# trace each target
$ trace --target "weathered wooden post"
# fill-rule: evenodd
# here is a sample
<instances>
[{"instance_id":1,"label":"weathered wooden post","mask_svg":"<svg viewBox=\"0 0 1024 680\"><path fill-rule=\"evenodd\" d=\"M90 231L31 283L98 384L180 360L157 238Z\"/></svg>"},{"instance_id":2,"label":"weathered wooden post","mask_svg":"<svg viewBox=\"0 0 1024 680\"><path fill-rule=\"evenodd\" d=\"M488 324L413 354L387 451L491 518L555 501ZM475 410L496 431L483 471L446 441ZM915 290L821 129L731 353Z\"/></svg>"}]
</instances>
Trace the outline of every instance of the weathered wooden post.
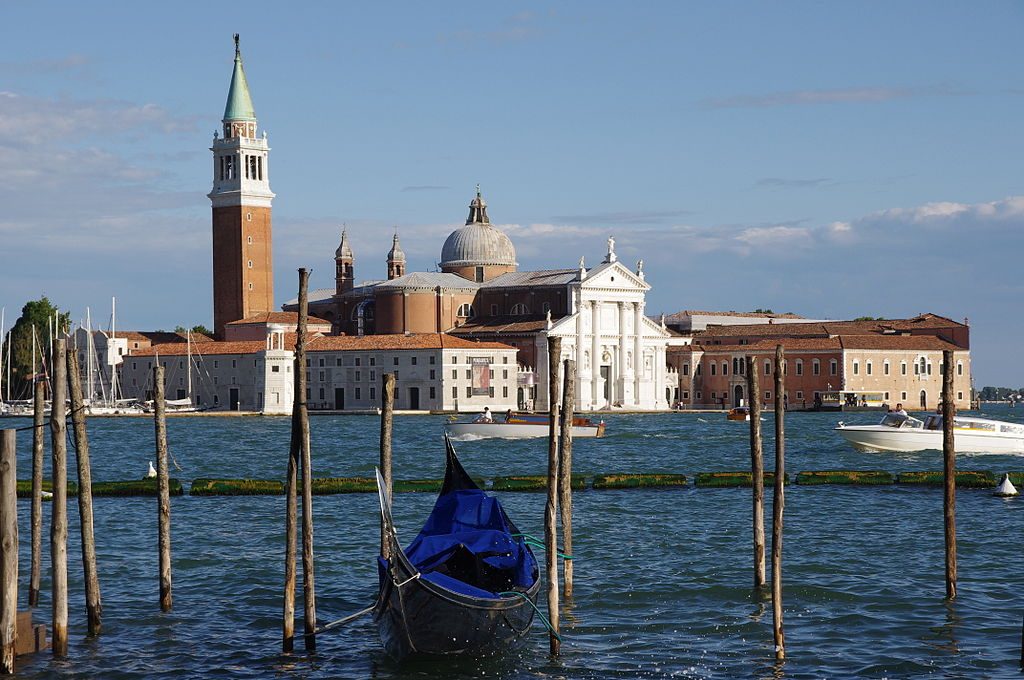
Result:
<instances>
[{"instance_id":1,"label":"weathered wooden post","mask_svg":"<svg viewBox=\"0 0 1024 680\"><path fill-rule=\"evenodd\" d=\"M564 362L565 374L561 410L561 424L559 462L559 497L558 502L561 518L563 541L563 553L572 556L572 488L571 484L572 464L572 427L575 404L575 389L576 369L574 360L567 358ZM563 559L563 594L567 599L573 595L573 559Z\"/></svg>"},{"instance_id":2,"label":"weathered wooden post","mask_svg":"<svg viewBox=\"0 0 1024 680\"><path fill-rule=\"evenodd\" d=\"M783 627L782 592L782 563L785 459L785 358L783 346L779 344L776 349L774 372L775 412L775 470L773 500L772 553L771 557L772 573L773 630L776 660L785 660L785 639Z\"/></svg>"},{"instance_id":3,"label":"weathered wooden post","mask_svg":"<svg viewBox=\"0 0 1024 680\"><path fill-rule=\"evenodd\" d=\"M953 350L943 350L943 385L942 389L943 409L944 504L945 536L945 574L947 599L955 599L957 594L957 550L955 512L956 502L955 479L956 475L954 431L955 409L953 386Z\"/></svg>"},{"instance_id":4,"label":"weathered wooden post","mask_svg":"<svg viewBox=\"0 0 1024 680\"><path fill-rule=\"evenodd\" d=\"M286 483L285 579L283 605L283 652L290 653L294 648L295 584L296 578L297 500L297 486L304 440L302 432L301 415L306 406L307 370L304 356L300 357L297 345L294 359L293 402L292 423ZM300 268L299 275L299 307L309 306L303 281L308 280Z\"/></svg>"},{"instance_id":5,"label":"weathered wooden post","mask_svg":"<svg viewBox=\"0 0 1024 680\"><path fill-rule=\"evenodd\" d=\"M51 645L54 656L66 656L68 651L68 606L67 593L68 581L67 558L67 477L66 454L66 394L67 390L66 351L66 339L61 338L55 342L53 362L52 403L50 423L51 435L51 468L52 490L51 529L50 534L52 605L52 636Z\"/></svg>"},{"instance_id":6,"label":"weathered wooden post","mask_svg":"<svg viewBox=\"0 0 1024 680\"><path fill-rule=\"evenodd\" d=\"M312 484L310 433L305 388L297 395L293 417L293 429L297 424L301 449L302 491L302 536L303 558L304 634L304 645L307 650L312 651L316 648L316 606L314 574ZM304 268L299 268L299 305L296 350L296 364L305 367L308 315L308 289L309 271Z\"/></svg>"},{"instance_id":7,"label":"weathered wooden post","mask_svg":"<svg viewBox=\"0 0 1024 680\"><path fill-rule=\"evenodd\" d=\"M172 607L172 588L169 487L168 453L167 449L164 374L164 367L157 362L154 371L153 381L154 387L154 413L157 468L158 518L159 587L161 611L170 611Z\"/></svg>"},{"instance_id":8,"label":"weathered wooden post","mask_svg":"<svg viewBox=\"0 0 1024 680\"><path fill-rule=\"evenodd\" d=\"M766 582L765 565L765 542L763 497L764 493L763 482L763 456L762 447L760 390L756 358L748 356L746 360L749 409L753 513L752 511L754 567L754 589L764 588Z\"/></svg>"},{"instance_id":9,"label":"weathered wooden post","mask_svg":"<svg viewBox=\"0 0 1024 680\"><path fill-rule=\"evenodd\" d=\"M561 338L548 336L549 392L549 406L550 410L549 431L549 445L547 483L547 499L545 509L545 536L548 613L552 629L549 638L549 647L551 655L558 655L560 651L559 626L558 559L556 516L558 497L558 474L559 470L558 449L558 429L560 381Z\"/></svg>"},{"instance_id":10,"label":"weathered wooden post","mask_svg":"<svg viewBox=\"0 0 1024 680\"><path fill-rule=\"evenodd\" d=\"M382 378L382 399L380 429L380 453L379 464L381 475L383 479L387 497L391 497L393 485L392 468L392 440L395 382L395 377L393 373L383 373ZM383 558L390 559L389 543L382 516L381 523L381 540L380 551Z\"/></svg>"},{"instance_id":11,"label":"weathered wooden post","mask_svg":"<svg viewBox=\"0 0 1024 680\"><path fill-rule=\"evenodd\" d=\"M90 455L77 353L73 351L66 353L72 421L74 434L79 489L78 498L82 555L88 627L88 635L99 635L101 628L102 608L95 549Z\"/></svg>"},{"instance_id":12,"label":"weathered wooden post","mask_svg":"<svg viewBox=\"0 0 1024 680\"><path fill-rule=\"evenodd\" d=\"M0 430L0 674L14 674L17 631L16 627L18 598L18 536L16 470L16 431L12 429Z\"/></svg>"},{"instance_id":13,"label":"weathered wooden post","mask_svg":"<svg viewBox=\"0 0 1024 680\"><path fill-rule=\"evenodd\" d=\"M28 602L30 607L38 607L41 575L42 521L42 492L45 427L45 383L36 381L34 391L33 449L32 468L31 529L31 557Z\"/></svg>"}]
</instances>

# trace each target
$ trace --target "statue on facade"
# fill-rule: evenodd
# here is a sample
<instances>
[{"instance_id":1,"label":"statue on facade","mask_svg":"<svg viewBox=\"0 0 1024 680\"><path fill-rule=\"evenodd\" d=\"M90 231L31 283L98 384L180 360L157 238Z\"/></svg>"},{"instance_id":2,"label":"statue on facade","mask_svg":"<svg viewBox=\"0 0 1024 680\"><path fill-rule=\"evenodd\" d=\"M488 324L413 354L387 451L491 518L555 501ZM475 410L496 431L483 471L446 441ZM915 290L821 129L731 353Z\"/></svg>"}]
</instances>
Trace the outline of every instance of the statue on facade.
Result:
<instances>
[{"instance_id":1,"label":"statue on facade","mask_svg":"<svg viewBox=\"0 0 1024 680\"><path fill-rule=\"evenodd\" d=\"M610 263L616 261L617 257L614 251L615 244L615 240L613 236L609 236L607 240L608 250L606 261Z\"/></svg>"}]
</instances>

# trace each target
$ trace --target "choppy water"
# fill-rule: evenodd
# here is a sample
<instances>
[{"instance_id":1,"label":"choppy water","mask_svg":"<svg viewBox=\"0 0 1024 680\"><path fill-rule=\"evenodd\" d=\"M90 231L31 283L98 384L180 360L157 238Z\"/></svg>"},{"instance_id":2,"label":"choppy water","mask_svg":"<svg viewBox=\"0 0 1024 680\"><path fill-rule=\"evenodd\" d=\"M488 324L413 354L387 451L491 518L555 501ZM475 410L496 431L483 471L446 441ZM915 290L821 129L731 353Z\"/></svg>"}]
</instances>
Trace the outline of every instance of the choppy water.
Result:
<instances>
[{"instance_id":1,"label":"choppy water","mask_svg":"<svg viewBox=\"0 0 1024 680\"><path fill-rule=\"evenodd\" d=\"M70 502L71 638L69 659L55 662L49 654L20 658L18 677L161 678L407 678L918 677L1019 677L1024 572L1021 568L1024 498L996 499L987 490L958 492L959 598L950 605L944 597L942 494L940 489L811 487L792 486L787 494L784 554L784 598L788 661L773 665L770 600L751 592L750 490L740 489L587 491L575 494L576 597L563 606L563 656L549 659L546 635L538 622L523 646L505 658L397 665L383 654L370 619L321 635L315 656L279 654L284 504L282 497L173 498L174 611L159 613L155 500L101 498L94 501L105 629L98 640L86 640L75 501ZM654 416L609 416L609 437L575 442L576 472L684 472L748 468L747 428L714 413ZM361 494L315 498L318 608L323 622L366 607L373 599L378 528L374 496ZM184 482L202 476L283 478L287 460L288 418L173 418L169 424L170 446ZM863 454L852 451L831 431L836 415L792 413L787 420L787 471L817 469L941 470L941 454ZM370 475L376 462L379 424L375 417L313 417L314 475ZM152 456L152 423L144 419L89 420L95 480L140 478ZM398 417L395 432L395 478L437 478L443 472L442 417ZM463 463L474 475L541 474L546 468L546 441L487 441L459 443ZM544 494L507 492L501 499L523 531L542 535ZM405 540L411 540L434 499L429 493L396 495L396 521ZM1024 470L1024 457L963 455L957 462L962 469ZM28 500L20 502L22 583L28 583ZM19 477L30 477L30 433L19 433ZM988 409L993 417L1024 422L1024 410ZM36 618L49 619L49 583L44 564L43 605ZM771 463L771 420L767 420L765 450Z\"/></svg>"}]
</instances>

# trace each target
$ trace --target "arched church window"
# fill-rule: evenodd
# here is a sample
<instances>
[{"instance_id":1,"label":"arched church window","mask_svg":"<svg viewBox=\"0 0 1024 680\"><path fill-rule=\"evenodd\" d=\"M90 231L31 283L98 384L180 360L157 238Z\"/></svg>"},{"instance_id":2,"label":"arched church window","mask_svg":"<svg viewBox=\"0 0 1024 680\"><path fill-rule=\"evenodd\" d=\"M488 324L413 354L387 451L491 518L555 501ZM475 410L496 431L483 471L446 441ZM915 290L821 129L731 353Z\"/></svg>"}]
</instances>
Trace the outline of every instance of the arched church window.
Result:
<instances>
[{"instance_id":1,"label":"arched church window","mask_svg":"<svg viewBox=\"0 0 1024 680\"><path fill-rule=\"evenodd\" d=\"M511 315L515 316L520 315L527 315L530 313L527 305L523 303L516 303L511 309Z\"/></svg>"},{"instance_id":2,"label":"arched church window","mask_svg":"<svg viewBox=\"0 0 1024 680\"><path fill-rule=\"evenodd\" d=\"M467 303L462 303L459 307L457 311L456 316L460 318L471 318L475 316L475 312L471 304Z\"/></svg>"}]
</instances>

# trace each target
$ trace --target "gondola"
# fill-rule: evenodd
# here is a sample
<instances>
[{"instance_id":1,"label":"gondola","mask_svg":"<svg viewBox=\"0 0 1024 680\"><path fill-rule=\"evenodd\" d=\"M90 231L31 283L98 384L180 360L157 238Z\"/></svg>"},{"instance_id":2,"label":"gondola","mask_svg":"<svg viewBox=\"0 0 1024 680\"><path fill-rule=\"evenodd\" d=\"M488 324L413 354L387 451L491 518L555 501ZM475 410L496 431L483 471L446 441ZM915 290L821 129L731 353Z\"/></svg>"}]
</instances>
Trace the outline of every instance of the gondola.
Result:
<instances>
[{"instance_id":1,"label":"gondola","mask_svg":"<svg viewBox=\"0 0 1024 680\"><path fill-rule=\"evenodd\" d=\"M496 498L485 493L466 472L459 461L450 439L446 435L447 463L441 491L418 536L403 551L392 521L391 502L378 470L378 488L388 554L394 558L378 557L379 593L373 612L385 650L393 657L451 655L484 655L497 653L513 644L531 628L540 583L538 561Z\"/></svg>"}]
</instances>

